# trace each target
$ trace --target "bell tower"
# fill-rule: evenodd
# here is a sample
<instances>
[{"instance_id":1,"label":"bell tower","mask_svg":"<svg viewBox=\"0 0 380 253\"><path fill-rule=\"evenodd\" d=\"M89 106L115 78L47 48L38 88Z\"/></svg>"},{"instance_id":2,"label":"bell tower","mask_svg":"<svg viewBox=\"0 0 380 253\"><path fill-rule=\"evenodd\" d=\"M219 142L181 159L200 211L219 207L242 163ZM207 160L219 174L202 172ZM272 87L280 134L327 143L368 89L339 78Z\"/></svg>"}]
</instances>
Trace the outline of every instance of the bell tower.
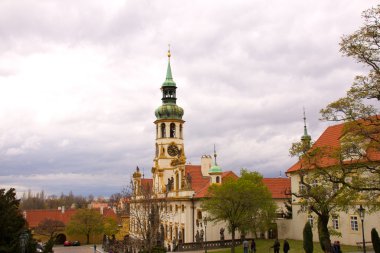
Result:
<instances>
[{"instance_id":1,"label":"bell tower","mask_svg":"<svg viewBox=\"0 0 380 253\"><path fill-rule=\"evenodd\" d=\"M162 193L171 190L180 190L182 184L186 159L184 149L183 130L185 121L182 119L184 112L184 110L176 104L177 97L176 96L176 84L173 79L172 74L170 60L171 56L170 47L167 54L168 60L166 78L161 87L162 95L162 105L157 108L155 112L156 120L154 123L156 127L155 150L155 155L153 160L154 164L152 169L154 189L156 193Z\"/></svg>"}]
</instances>

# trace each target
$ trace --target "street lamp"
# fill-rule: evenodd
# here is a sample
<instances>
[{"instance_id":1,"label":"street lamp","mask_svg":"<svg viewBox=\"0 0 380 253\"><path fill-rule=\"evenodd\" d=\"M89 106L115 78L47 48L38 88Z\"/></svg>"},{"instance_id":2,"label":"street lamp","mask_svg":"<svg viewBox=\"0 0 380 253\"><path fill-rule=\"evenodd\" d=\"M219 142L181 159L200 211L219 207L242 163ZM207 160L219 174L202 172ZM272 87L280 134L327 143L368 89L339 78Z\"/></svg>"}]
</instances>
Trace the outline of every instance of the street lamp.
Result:
<instances>
[{"instance_id":1,"label":"street lamp","mask_svg":"<svg viewBox=\"0 0 380 253\"><path fill-rule=\"evenodd\" d=\"M362 232L363 248L363 253L366 253L365 239L364 232L364 222L365 210L361 204L358 210L359 214L362 224Z\"/></svg>"},{"instance_id":2,"label":"street lamp","mask_svg":"<svg viewBox=\"0 0 380 253\"><path fill-rule=\"evenodd\" d=\"M205 253L207 253L207 216L205 216L203 220L205 229Z\"/></svg>"}]
</instances>

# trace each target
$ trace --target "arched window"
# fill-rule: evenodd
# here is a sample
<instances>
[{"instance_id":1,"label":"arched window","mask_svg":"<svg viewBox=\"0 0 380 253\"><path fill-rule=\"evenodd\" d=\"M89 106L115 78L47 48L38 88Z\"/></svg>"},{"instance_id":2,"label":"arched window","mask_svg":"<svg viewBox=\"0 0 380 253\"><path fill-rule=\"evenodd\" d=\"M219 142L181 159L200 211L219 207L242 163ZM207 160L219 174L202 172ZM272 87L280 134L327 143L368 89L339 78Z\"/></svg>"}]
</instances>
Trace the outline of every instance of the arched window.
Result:
<instances>
[{"instance_id":1,"label":"arched window","mask_svg":"<svg viewBox=\"0 0 380 253\"><path fill-rule=\"evenodd\" d=\"M183 138L183 133L182 135L183 128L181 123L180 126L179 130L180 134L180 138Z\"/></svg>"},{"instance_id":2,"label":"arched window","mask_svg":"<svg viewBox=\"0 0 380 253\"><path fill-rule=\"evenodd\" d=\"M220 183L220 177L218 175L216 178L216 183Z\"/></svg>"},{"instance_id":3,"label":"arched window","mask_svg":"<svg viewBox=\"0 0 380 253\"><path fill-rule=\"evenodd\" d=\"M170 138L175 138L176 136L175 137L176 133L176 127L174 123L171 123L170 126Z\"/></svg>"},{"instance_id":4,"label":"arched window","mask_svg":"<svg viewBox=\"0 0 380 253\"><path fill-rule=\"evenodd\" d=\"M161 126L161 138L166 138L166 128L165 123L162 123Z\"/></svg>"}]
</instances>

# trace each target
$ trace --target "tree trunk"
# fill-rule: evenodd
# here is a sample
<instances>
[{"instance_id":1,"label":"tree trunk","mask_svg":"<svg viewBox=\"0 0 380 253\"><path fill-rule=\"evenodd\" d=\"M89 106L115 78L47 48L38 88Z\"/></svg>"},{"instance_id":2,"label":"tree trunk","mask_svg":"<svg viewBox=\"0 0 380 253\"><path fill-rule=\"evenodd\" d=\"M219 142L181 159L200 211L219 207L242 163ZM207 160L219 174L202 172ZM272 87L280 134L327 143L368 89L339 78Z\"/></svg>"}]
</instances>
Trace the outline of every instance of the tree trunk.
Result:
<instances>
[{"instance_id":1,"label":"tree trunk","mask_svg":"<svg viewBox=\"0 0 380 253\"><path fill-rule=\"evenodd\" d=\"M235 230L233 227L231 234L232 238L231 253L235 253Z\"/></svg>"},{"instance_id":2,"label":"tree trunk","mask_svg":"<svg viewBox=\"0 0 380 253\"><path fill-rule=\"evenodd\" d=\"M88 232L86 235L86 240L87 240L86 244L89 244L89 240L90 234Z\"/></svg>"},{"instance_id":3,"label":"tree trunk","mask_svg":"<svg viewBox=\"0 0 380 253\"><path fill-rule=\"evenodd\" d=\"M331 244L330 235L328 229L329 214L323 214L320 216L318 216L318 232L319 240L322 250L326 253L331 253Z\"/></svg>"}]
</instances>

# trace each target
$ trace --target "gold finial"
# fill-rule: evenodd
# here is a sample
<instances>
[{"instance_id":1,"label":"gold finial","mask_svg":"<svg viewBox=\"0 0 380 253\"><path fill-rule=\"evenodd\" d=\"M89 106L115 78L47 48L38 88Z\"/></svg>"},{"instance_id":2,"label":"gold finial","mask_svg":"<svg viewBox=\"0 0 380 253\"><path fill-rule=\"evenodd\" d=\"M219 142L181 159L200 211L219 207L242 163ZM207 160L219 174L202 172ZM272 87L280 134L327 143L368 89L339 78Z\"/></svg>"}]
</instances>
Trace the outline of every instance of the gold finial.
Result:
<instances>
[{"instance_id":1,"label":"gold finial","mask_svg":"<svg viewBox=\"0 0 380 253\"><path fill-rule=\"evenodd\" d=\"M169 59L171 57L170 46L170 44L168 44L168 53L167 54Z\"/></svg>"}]
</instances>

